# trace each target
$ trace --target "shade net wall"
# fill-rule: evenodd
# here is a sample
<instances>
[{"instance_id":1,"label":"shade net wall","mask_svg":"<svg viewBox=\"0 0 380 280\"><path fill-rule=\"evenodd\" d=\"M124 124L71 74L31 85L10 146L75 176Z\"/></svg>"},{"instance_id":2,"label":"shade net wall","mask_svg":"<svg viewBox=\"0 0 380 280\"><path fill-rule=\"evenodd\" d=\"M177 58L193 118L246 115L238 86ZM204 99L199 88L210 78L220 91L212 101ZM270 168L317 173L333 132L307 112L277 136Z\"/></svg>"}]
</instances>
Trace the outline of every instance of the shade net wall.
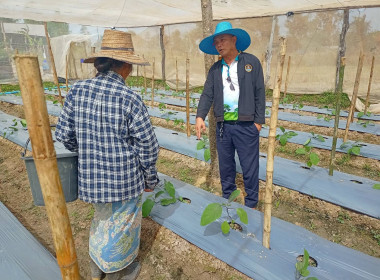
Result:
<instances>
[{"instance_id":1,"label":"shade net wall","mask_svg":"<svg viewBox=\"0 0 380 280\"><path fill-rule=\"evenodd\" d=\"M343 18L342 10L298 14L288 17L287 16L251 18L230 20L234 27L245 29L251 36L252 44L246 51L256 55L262 62L268 88L273 88L278 60L279 37L287 37L287 53L284 67L282 91L287 77L288 81L287 93L312 94L335 90L335 81L336 63ZM352 96L360 50L363 49L365 57L359 88L359 97L366 98L372 58L375 57L370 99L371 103L380 103L380 21L376 15L380 13L380 8L350 9L350 25L346 38L346 64L344 84L344 92ZM202 86L205 80L204 54L199 50L198 45L203 36L201 23L178 24L165 25L163 39L165 51L165 79L170 87L175 88L178 80L179 89L184 89L186 80L186 57L190 62L190 87ZM80 63L80 61L91 53L93 46L96 52L99 48L104 28L67 24L66 30L56 33L53 25L49 30L58 76L66 78L66 58L68 58L67 75L69 79L81 79L94 76L95 72L92 66ZM14 30L8 32L3 28L0 43L4 48L0 48L0 83L16 82L17 78L11 57L17 48L20 52L37 52L42 64L41 68L45 79L52 79L50 60L46 45L46 39L40 36L26 35ZM160 43L160 26L153 27L118 28L132 33L136 53L143 55L150 62L152 66L141 67L134 67L133 75L143 76L145 71L146 77L151 78L153 73L152 67L155 61L154 77L162 80L162 51ZM275 24L272 49L272 58L269 65L265 56L268 49L273 22ZM288 78L286 74L289 56L291 60ZM63 33L72 36L56 36ZM63 29L56 23L56 29Z\"/></svg>"}]
</instances>

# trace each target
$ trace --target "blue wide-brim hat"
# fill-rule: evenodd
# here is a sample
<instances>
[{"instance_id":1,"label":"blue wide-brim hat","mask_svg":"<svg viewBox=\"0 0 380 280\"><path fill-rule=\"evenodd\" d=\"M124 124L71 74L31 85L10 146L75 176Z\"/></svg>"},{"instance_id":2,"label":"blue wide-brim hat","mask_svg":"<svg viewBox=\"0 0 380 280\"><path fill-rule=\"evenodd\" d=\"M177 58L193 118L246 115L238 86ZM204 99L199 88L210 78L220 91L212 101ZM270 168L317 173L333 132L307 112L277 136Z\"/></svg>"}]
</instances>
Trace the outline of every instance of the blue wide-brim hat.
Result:
<instances>
[{"instance_id":1,"label":"blue wide-brim hat","mask_svg":"<svg viewBox=\"0 0 380 280\"><path fill-rule=\"evenodd\" d=\"M213 55L217 55L219 54L215 47L214 42L214 38L219 35L226 34L233 35L237 37L236 43L236 47L238 51L243 51L247 49L251 44L251 40L249 34L245 30L237 28L232 28L231 22L221 22L217 24L214 34L210 36L205 38L200 42L199 47L202 52Z\"/></svg>"}]
</instances>

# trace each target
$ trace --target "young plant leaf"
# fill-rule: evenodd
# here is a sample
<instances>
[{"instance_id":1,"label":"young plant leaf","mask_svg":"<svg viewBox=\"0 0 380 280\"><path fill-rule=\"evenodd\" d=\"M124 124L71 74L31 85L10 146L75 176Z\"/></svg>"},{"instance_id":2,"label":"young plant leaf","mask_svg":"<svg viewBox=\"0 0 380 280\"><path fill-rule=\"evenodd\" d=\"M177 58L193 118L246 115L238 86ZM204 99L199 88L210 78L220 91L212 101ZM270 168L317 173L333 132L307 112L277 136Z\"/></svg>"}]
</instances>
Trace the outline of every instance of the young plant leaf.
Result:
<instances>
[{"instance_id":1,"label":"young plant leaf","mask_svg":"<svg viewBox=\"0 0 380 280\"><path fill-rule=\"evenodd\" d=\"M281 126L280 125L280 130L284 133L285 132L285 128Z\"/></svg>"},{"instance_id":2,"label":"young plant leaf","mask_svg":"<svg viewBox=\"0 0 380 280\"><path fill-rule=\"evenodd\" d=\"M166 206L177 202L177 199L175 198L166 199L168 198L164 199L163 198L160 202L162 206Z\"/></svg>"},{"instance_id":3,"label":"young plant leaf","mask_svg":"<svg viewBox=\"0 0 380 280\"><path fill-rule=\"evenodd\" d=\"M287 142L288 137L285 135L281 135L281 136L279 141L282 146L285 146Z\"/></svg>"},{"instance_id":4,"label":"young plant leaf","mask_svg":"<svg viewBox=\"0 0 380 280\"><path fill-rule=\"evenodd\" d=\"M205 142L201 140L201 142L200 140L197 144L197 150L200 150L204 148L205 146Z\"/></svg>"},{"instance_id":5,"label":"young plant leaf","mask_svg":"<svg viewBox=\"0 0 380 280\"><path fill-rule=\"evenodd\" d=\"M311 138L308 138L304 144L302 145L306 146L311 142Z\"/></svg>"},{"instance_id":6,"label":"young plant leaf","mask_svg":"<svg viewBox=\"0 0 380 280\"><path fill-rule=\"evenodd\" d=\"M321 135L317 135L317 138L316 139L321 142L325 142L325 140Z\"/></svg>"},{"instance_id":7,"label":"young plant leaf","mask_svg":"<svg viewBox=\"0 0 380 280\"><path fill-rule=\"evenodd\" d=\"M229 233L230 229L230 226L227 221L224 221L221 225L221 229L223 233L224 234L225 234Z\"/></svg>"},{"instance_id":8,"label":"young plant leaf","mask_svg":"<svg viewBox=\"0 0 380 280\"><path fill-rule=\"evenodd\" d=\"M378 190L380 190L380 184L374 184L372 188Z\"/></svg>"},{"instance_id":9,"label":"young plant leaf","mask_svg":"<svg viewBox=\"0 0 380 280\"><path fill-rule=\"evenodd\" d=\"M164 187L165 189L172 198L175 198L175 189L172 183L168 181L166 181L164 185Z\"/></svg>"},{"instance_id":10,"label":"young plant leaf","mask_svg":"<svg viewBox=\"0 0 380 280\"><path fill-rule=\"evenodd\" d=\"M296 150L296 154L303 155L307 154L306 153L306 152L305 148L299 148Z\"/></svg>"},{"instance_id":11,"label":"young plant leaf","mask_svg":"<svg viewBox=\"0 0 380 280\"><path fill-rule=\"evenodd\" d=\"M144 202L142 206L142 213L143 217L148 217L150 213L151 212L153 207L155 204L156 203L152 200L148 198L144 201Z\"/></svg>"},{"instance_id":12,"label":"young plant leaf","mask_svg":"<svg viewBox=\"0 0 380 280\"><path fill-rule=\"evenodd\" d=\"M233 201L239 196L240 192L240 191L241 190L237 189L233 191L230 195L228 199L228 202L232 202Z\"/></svg>"},{"instance_id":13,"label":"young plant leaf","mask_svg":"<svg viewBox=\"0 0 380 280\"><path fill-rule=\"evenodd\" d=\"M155 194L155 198L157 198L165 192L162 190L160 191Z\"/></svg>"},{"instance_id":14,"label":"young plant leaf","mask_svg":"<svg viewBox=\"0 0 380 280\"><path fill-rule=\"evenodd\" d=\"M350 149L352 154L356 155L360 155L360 147L354 146L356 147L352 147L352 149Z\"/></svg>"},{"instance_id":15,"label":"young plant leaf","mask_svg":"<svg viewBox=\"0 0 380 280\"><path fill-rule=\"evenodd\" d=\"M222 206L218 203L212 203L208 205L203 212L201 217L201 221L200 223L202 227L211 223L220 217L222 213Z\"/></svg>"},{"instance_id":16,"label":"young plant leaf","mask_svg":"<svg viewBox=\"0 0 380 280\"><path fill-rule=\"evenodd\" d=\"M317 165L318 164L320 160L318 155L315 153L311 153L310 156L310 160L313 165Z\"/></svg>"},{"instance_id":17,"label":"young plant leaf","mask_svg":"<svg viewBox=\"0 0 380 280\"><path fill-rule=\"evenodd\" d=\"M210 149L205 149L204 152L204 158L206 162L210 160Z\"/></svg>"},{"instance_id":18,"label":"young plant leaf","mask_svg":"<svg viewBox=\"0 0 380 280\"><path fill-rule=\"evenodd\" d=\"M22 119L20 122L23 127L26 127L27 125L27 123L25 119Z\"/></svg>"},{"instance_id":19,"label":"young plant leaf","mask_svg":"<svg viewBox=\"0 0 380 280\"><path fill-rule=\"evenodd\" d=\"M248 216L246 212L243 208L237 208L236 210L237 214L239 217L242 223L247 224L248 224Z\"/></svg>"}]
</instances>

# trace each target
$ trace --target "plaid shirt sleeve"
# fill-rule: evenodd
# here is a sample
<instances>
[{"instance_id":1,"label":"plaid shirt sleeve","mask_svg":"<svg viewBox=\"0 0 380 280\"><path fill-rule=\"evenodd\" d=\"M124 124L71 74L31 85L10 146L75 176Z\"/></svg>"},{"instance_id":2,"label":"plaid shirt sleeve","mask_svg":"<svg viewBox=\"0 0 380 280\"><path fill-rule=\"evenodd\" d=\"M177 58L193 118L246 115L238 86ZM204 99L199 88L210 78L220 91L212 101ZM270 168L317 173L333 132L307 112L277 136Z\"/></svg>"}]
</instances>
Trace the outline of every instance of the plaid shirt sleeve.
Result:
<instances>
[{"instance_id":1,"label":"plaid shirt sleeve","mask_svg":"<svg viewBox=\"0 0 380 280\"><path fill-rule=\"evenodd\" d=\"M149 114L143 102L139 98L139 102L134 103L129 120L129 124L128 127L130 136L133 140L133 146L136 153L139 159L140 165L144 175L145 185L147 189L152 189L156 186L159 181L155 165L158 157L159 145L151 123Z\"/></svg>"},{"instance_id":2,"label":"plaid shirt sleeve","mask_svg":"<svg viewBox=\"0 0 380 280\"><path fill-rule=\"evenodd\" d=\"M73 152L78 152L78 145L75 131L74 118L74 113L72 100L72 96L69 92L65 100L65 104L63 108L56 127L55 135L57 140L62 143L69 150Z\"/></svg>"}]
</instances>

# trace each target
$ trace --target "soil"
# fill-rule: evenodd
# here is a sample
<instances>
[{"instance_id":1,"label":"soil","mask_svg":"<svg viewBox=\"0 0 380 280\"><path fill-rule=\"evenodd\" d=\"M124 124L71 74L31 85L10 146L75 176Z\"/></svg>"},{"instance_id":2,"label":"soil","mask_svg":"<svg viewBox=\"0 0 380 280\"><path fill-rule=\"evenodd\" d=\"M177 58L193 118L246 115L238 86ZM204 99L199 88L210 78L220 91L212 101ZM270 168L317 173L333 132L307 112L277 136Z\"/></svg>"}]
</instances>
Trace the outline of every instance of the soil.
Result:
<instances>
[{"instance_id":1,"label":"soil","mask_svg":"<svg viewBox=\"0 0 380 280\"><path fill-rule=\"evenodd\" d=\"M303 227L326 239L354 249L375 257L380 258L380 221L330 203L278 186L274 186L274 191L272 215L281 219ZM149 218L144 218L142 223L141 246L139 258L142 264L142 271L138 279L251 279L243 274L183 239L174 233L159 225ZM20 157L22 148L0 137L0 199L5 205L36 238L54 255L54 247L46 212L44 207L34 206L24 163ZM222 194L219 179L208 180L208 163L163 149L161 149L157 165L158 171L218 195ZM68 212L71 224L82 279L90 279L88 260L88 232L93 213L91 205L78 200L67 204ZM335 161L342 164L337 164L341 171L366 177L379 181L380 175L379 161L352 156ZM276 155L304 162L303 158L293 156L294 150L300 145L288 144L284 148L278 145L276 151ZM0 102L0 110L9 114L19 117L24 118L22 107ZM185 132L185 128L166 120L151 118L154 124L175 130ZM309 126L284 122L278 122L286 128L307 131ZM238 198L238 202L243 203L244 199L243 175L237 174L237 184L242 193ZM260 181L260 189L258 211L263 211L263 203L265 182ZM261 151L265 152L267 139L261 138L260 143ZM328 152L316 149L323 158L327 157ZM328 129L324 128L319 134L328 135ZM374 144L380 144L379 137L375 137ZM55 123L58 118L50 117L51 123ZM322 159L321 166L325 166L327 161ZM360 141L370 142L366 137ZM345 157L345 155L338 152L338 156ZM191 133L194 134L194 126Z\"/></svg>"}]
</instances>

